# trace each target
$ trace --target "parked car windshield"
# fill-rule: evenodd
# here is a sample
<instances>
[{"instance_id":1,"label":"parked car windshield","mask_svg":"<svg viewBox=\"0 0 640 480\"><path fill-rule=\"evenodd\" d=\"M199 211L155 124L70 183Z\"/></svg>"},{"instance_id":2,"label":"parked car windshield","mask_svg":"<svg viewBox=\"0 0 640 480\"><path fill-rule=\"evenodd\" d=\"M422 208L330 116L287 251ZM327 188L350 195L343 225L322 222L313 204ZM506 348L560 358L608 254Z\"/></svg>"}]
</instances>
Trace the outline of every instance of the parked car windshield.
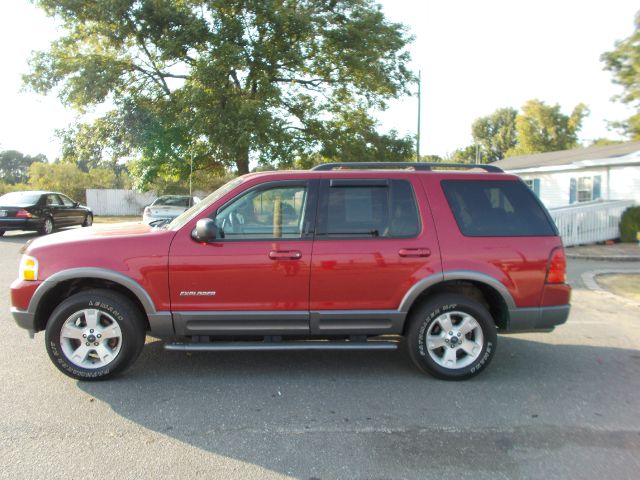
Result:
<instances>
[{"instance_id":1,"label":"parked car windshield","mask_svg":"<svg viewBox=\"0 0 640 480\"><path fill-rule=\"evenodd\" d=\"M163 196L156 199L152 204L152 206L168 206L185 207L189 207L189 196Z\"/></svg>"},{"instance_id":2,"label":"parked car windshield","mask_svg":"<svg viewBox=\"0 0 640 480\"><path fill-rule=\"evenodd\" d=\"M24 206L33 205L37 203L41 195L42 194L37 193L27 192L10 192L0 197L0 205L7 206Z\"/></svg>"},{"instance_id":3,"label":"parked car windshield","mask_svg":"<svg viewBox=\"0 0 640 480\"><path fill-rule=\"evenodd\" d=\"M170 222L166 227L168 229L176 230L180 228L192 218L204 210L210 205L240 184L245 181L244 177L239 177L225 184L216 190L201 201L185 211Z\"/></svg>"}]
</instances>

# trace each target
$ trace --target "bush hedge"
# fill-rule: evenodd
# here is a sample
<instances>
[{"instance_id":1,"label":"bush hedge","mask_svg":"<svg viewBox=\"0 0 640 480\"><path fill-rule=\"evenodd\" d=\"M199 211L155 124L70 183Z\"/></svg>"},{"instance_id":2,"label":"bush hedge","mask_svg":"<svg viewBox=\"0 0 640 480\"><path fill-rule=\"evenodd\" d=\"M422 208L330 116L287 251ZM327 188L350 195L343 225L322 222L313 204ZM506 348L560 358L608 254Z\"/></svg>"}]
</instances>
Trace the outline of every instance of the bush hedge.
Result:
<instances>
[{"instance_id":1,"label":"bush hedge","mask_svg":"<svg viewBox=\"0 0 640 480\"><path fill-rule=\"evenodd\" d=\"M636 242L637 240L636 236L640 229L640 206L633 207L630 207L623 212L619 226L622 242Z\"/></svg>"}]
</instances>

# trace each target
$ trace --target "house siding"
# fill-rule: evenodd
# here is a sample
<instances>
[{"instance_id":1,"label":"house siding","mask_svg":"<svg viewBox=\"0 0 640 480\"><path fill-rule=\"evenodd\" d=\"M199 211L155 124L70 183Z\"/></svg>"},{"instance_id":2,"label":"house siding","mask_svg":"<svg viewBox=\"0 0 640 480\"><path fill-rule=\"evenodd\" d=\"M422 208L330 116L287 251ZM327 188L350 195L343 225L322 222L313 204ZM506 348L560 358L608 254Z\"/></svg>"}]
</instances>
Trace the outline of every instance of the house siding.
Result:
<instances>
[{"instance_id":1,"label":"house siding","mask_svg":"<svg viewBox=\"0 0 640 480\"><path fill-rule=\"evenodd\" d=\"M599 167L540 173L520 173L519 176L524 180L533 180L538 179L540 183L540 192L539 197L548 209L565 206L570 204L571 178L600 176L600 198L614 200L626 200L631 199L640 205L640 166L633 166L623 166Z\"/></svg>"}]
</instances>

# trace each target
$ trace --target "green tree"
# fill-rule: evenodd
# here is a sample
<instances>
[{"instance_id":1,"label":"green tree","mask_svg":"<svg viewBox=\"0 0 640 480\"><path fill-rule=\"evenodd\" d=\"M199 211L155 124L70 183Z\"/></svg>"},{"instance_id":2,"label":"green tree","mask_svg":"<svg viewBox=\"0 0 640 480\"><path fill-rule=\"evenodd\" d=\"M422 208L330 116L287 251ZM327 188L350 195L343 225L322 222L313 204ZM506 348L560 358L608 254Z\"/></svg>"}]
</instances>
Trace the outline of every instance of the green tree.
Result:
<instances>
[{"instance_id":1,"label":"green tree","mask_svg":"<svg viewBox=\"0 0 640 480\"><path fill-rule=\"evenodd\" d=\"M64 103L81 110L110 101L114 106L106 125L97 127L108 137L118 136L127 153L139 159L137 177L143 185L162 173L185 175L192 160L195 170L233 168L239 173L247 173L250 160L288 168L298 159L321 153L330 158L366 160L379 159L403 159L413 139L377 133L368 112L374 109L385 110L388 100L407 94L414 77L406 66L410 57L404 48L410 40L402 25L388 21L374 0L184 0L104 0L100 1L34 0L46 13L60 20L67 33L46 51L33 54L30 73L23 78L28 86L43 94L57 88Z\"/></svg>"},{"instance_id":2,"label":"green tree","mask_svg":"<svg viewBox=\"0 0 640 480\"><path fill-rule=\"evenodd\" d=\"M479 155L479 146L471 145L466 147L455 150L449 157L446 162L459 163L483 163L475 161Z\"/></svg>"},{"instance_id":3,"label":"green tree","mask_svg":"<svg viewBox=\"0 0 640 480\"><path fill-rule=\"evenodd\" d=\"M500 108L490 115L479 118L472 123L472 135L475 143L481 146L481 163L490 163L503 159L508 151L514 148L517 144L516 118L518 114L517 110L513 108Z\"/></svg>"},{"instance_id":4,"label":"green tree","mask_svg":"<svg viewBox=\"0 0 640 480\"><path fill-rule=\"evenodd\" d=\"M93 169L89 173L81 171L76 165L69 163L39 163L33 163L29 169L29 187L33 189L44 190L58 191L66 194L77 201L86 202L86 188L113 188L116 181L116 175L112 170L104 169Z\"/></svg>"},{"instance_id":5,"label":"green tree","mask_svg":"<svg viewBox=\"0 0 640 480\"><path fill-rule=\"evenodd\" d=\"M522 155L570 149L578 146L578 133L581 127L583 118L589 113L588 108L582 103L576 106L570 116L563 114L558 104L550 106L539 100L530 100L522 106L522 113L517 116L516 122L518 145L507 152L507 156Z\"/></svg>"},{"instance_id":6,"label":"green tree","mask_svg":"<svg viewBox=\"0 0 640 480\"><path fill-rule=\"evenodd\" d=\"M633 107L637 112L624 122L614 122L614 126L621 127L626 134L634 140L640 140L640 10L635 17L635 30L630 36L623 40L616 42L614 50L604 53L600 58L605 64L605 69L613 73L613 81L623 87L623 93L613 98Z\"/></svg>"},{"instance_id":7,"label":"green tree","mask_svg":"<svg viewBox=\"0 0 640 480\"><path fill-rule=\"evenodd\" d=\"M29 168L34 162L46 162L46 156L39 154L33 157L14 150L9 150L0 152L0 181L4 183L13 185L23 183L27 181Z\"/></svg>"}]
</instances>

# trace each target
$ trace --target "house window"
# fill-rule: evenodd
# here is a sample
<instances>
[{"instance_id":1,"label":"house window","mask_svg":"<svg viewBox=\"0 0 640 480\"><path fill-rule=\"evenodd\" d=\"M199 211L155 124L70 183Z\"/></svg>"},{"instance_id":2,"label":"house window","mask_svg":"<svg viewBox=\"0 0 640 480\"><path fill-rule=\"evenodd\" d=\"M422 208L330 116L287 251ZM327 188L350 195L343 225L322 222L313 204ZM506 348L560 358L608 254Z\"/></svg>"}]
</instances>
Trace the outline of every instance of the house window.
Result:
<instances>
[{"instance_id":1,"label":"house window","mask_svg":"<svg viewBox=\"0 0 640 480\"><path fill-rule=\"evenodd\" d=\"M601 198L601 175L595 176L587 176L575 178L572 178L570 182L570 203L577 203L593 201Z\"/></svg>"},{"instance_id":2,"label":"house window","mask_svg":"<svg viewBox=\"0 0 640 480\"><path fill-rule=\"evenodd\" d=\"M536 196L540 197L540 179L523 179L524 183L534 192Z\"/></svg>"}]
</instances>

